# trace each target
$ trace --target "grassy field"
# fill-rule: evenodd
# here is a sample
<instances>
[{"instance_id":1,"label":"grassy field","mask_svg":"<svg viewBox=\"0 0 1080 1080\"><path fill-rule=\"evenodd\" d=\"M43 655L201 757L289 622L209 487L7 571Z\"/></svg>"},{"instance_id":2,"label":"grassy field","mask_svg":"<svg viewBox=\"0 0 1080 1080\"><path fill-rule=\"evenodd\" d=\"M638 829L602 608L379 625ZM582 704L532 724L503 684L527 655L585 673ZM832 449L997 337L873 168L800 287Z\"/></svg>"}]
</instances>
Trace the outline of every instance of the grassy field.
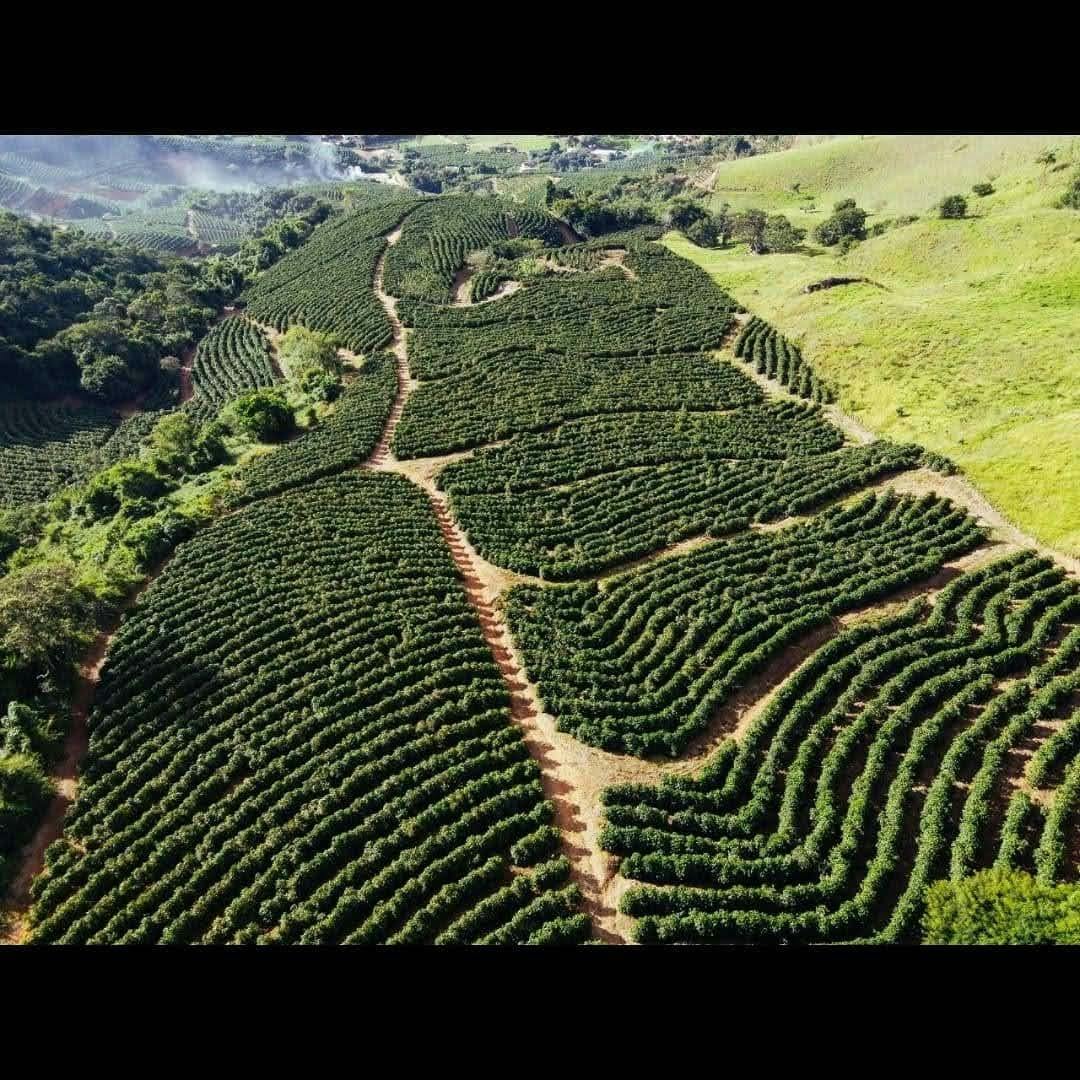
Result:
<instances>
[{"instance_id":1,"label":"grassy field","mask_svg":"<svg viewBox=\"0 0 1080 1080\"><path fill-rule=\"evenodd\" d=\"M826 213L840 199L853 198L873 215L920 214L947 194L970 191L972 183L1021 174L1045 148L1058 147L1061 160L1077 150L1076 136L981 135L853 136L798 143L790 150L719 163L712 191L714 208L726 201L736 208L757 206L767 210L786 212L812 222ZM808 214L802 208L812 206L816 209Z\"/></svg>"},{"instance_id":2,"label":"grassy field","mask_svg":"<svg viewBox=\"0 0 1080 1080\"><path fill-rule=\"evenodd\" d=\"M1019 137L1015 145L1004 145L1004 137L966 137L951 170L940 169L941 139L915 136L899 170L897 137L845 138L720 167L724 184L737 169L745 181L750 165L762 196L746 194L750 204L778 208L792 177L805 175L829 195L819 206L849 194L882 216L917 212L925 218L868 240L843 257L810 246L804 253L756 257L741 244L724 251L699 249L675 233L666 238L671 249L697 262L745 305L801 344L810 362L839 388L842 407L878 432L893 439L917 441L954 459L994 504L1023 529L1072 556L1080 554L1080 250L1080 213L1054 208L1074 169L1053 171L1033 162L1047 138ZM972 219L945 222L929 216L933 203L951 191L967 191ZM804 294L803 286L834 274L865 276L873 282ZM1080 165L1080 140L1057 137L1058 159ZM993 175L996 193L981 200L970 196L970 185ZM883 149L875 165L865 147L875 144ZM813 223L815 216L790 214L800 225ZM989 162L1008 159L1009 167L998 169ZM961 159L974 170L962 176Z\"/></svg>"}]
</instances>

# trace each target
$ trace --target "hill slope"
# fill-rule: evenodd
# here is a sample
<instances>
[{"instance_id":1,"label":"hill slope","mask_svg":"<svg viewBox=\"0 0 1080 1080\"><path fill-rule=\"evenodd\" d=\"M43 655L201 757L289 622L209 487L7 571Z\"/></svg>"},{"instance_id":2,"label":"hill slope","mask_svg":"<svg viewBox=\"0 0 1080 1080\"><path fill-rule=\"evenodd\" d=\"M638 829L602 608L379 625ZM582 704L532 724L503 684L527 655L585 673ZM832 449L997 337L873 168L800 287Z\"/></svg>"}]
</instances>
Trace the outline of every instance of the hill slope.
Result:
<instances>
[{"instance_id":1,"label":"hill slope","mask_svg":"<svg viewBox=\"0 0 1080 1080\"><path fill-rule=\"evenodd\" d=\"M1080 164L1080 139L1038 136L899 136L840 139L719 166L716 190L742 185L741 203L786 210L799 225L816 223L822 215L791 213L799 198L789 189L797 176L823 207L844 196L878 211L868 222L917 210L924 218L866 241L844 257L813 246L798 254L752 256L742 244L725 250L704 250L671 233L669 247L703 266L745 305L800 343L814 366L838 388L842 407L882 434L899 441L916 441L953 458L1008 517L1043 541L1073 555L1080 553L1080 504L1073 479L1080 444L1080 214L1054 207L1073 174L1072 168L1051 170L1033 161L1043 146L1057 145L1059 163ZM967 191L972 219L944 222L930 216L935 201L954 191ZM871 282L804 294L804 286L835 274L867 277ZM995 194L981 199L970 196L970 185L994 175ZM949 140L962 147L942 166Z\"/></svg>"}]
</instances>

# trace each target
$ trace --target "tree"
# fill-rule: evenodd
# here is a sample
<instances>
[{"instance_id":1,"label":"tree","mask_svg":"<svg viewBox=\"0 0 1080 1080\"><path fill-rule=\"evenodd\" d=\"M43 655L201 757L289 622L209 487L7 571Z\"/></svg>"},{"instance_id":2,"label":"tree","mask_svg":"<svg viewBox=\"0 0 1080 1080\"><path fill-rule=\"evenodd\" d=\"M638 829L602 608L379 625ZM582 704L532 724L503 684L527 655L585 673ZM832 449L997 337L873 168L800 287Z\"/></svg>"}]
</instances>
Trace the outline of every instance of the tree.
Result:
<instances>
[{"instance_id":1,"label":"tree","mask_svg":"<svg viewBox=\"0 0 1080 1080\"><path fill-rule=\"evenodd\" d=\"M316 368L335 376L340 372L340 362L337 352L337 342L328 335L297 325L290 328L281 338L278 345L279 356L286 369L293 378L298 377L300 373L311 368Z\"/></svg>"},{"instance_id":2,"label":"tree","mask_svg":"<svg viewBox=\"0 0 1080 1080\"><path fill-rule=\"evenodd\" d=\"M721 208L714 216L714 220L717 230L719 240L722 247L726 247L733 233L735 224L729 203L724 203Z\"/></svg>"},{"instance_id":3,"label":"tree","mask_svg":"<svg viewBox=\"0 0 1080 1080\"><path fill-rule=\"evenodd\" d=\"M717 246L719 234L715 219L707 215L705 218L697 220L683 231L687 238L700 247L712 248Z\"/></svg>"},{"instance_id":4,"label":"tree","mask_svg":"<svg viewBox=\"0 0 1080 1080\"><path fill-rule=\"evenodd\" d=\"M778 253L795 251L806 236L806 229L795 227L784 215L773 215L768 218L765 226L763 238L766 249L770 252Z\"/></svg>"},{"instance_id":5,"label":"tree","mask_svg":"<svg viewBox=\"0 0 1080 1080\"><path fill-rule=\"evenodd\" d=\"M939 217L943 219L958 219L962 218L966 215L967 205L967 201L964 196L958 194L945 197L939 205Z\"/></svg>"},{"instance_id":6,"label":"tree","mask_svg":"<svg viewBox=\"0 0 1080 1080\"><path fill-rule=\"evenodd\" d=\"M1073 885L1044 885L1025 872L998 868L980 872L965 878L937 882L928 890L926 908L923 920L924 942L932 944L1080 944L1080 887Z\"/></svg>"},{"instance_id":7,"label":"tree","mask_svg":"<svg viewBox=\"0 0 1080 1080\"><path fill-rule=\"evenodd\" d=\"M137 459L126 459L96 474L86 486L83 503L91 518L98 519L114 515L122 508L134 509L137 505L145 510L145 504L159 498L176 484L158 471L151 462Z\"/></svg>"},{"instance_id":8,"label":"tree","mask_svg":"<svg viewBox=\"0 0 1080 1080\"><path fill-rule=\"evenodd\" d=\"M1058 205L1062 208L1068 208L1080 210L1080 172L1074 178L1070 186L1066 191Z\"/></svg>"},{"instance_id":9,"label":"tree","mask_svg":"<svg viewBox=\"0 0 1080 1080\"><path fill-rule=\"evenodd\" d=\"M93 638L92 604L90 594L79 584L77 568L70 563L57 561L36 563L13 571L0 580L0 654L6 667L35 674L67 675L72 664Z\"/></svg>"},{"instance_id":10,"label":"tree","mask_svg":"<svg viewBox=\"0 0 1080 1080\"><path fill-rule=\"evenodd\" d=\"M182 472L189 464L195 447L199 429L187 413L175 412L164 416L157 424L151 434L149 442L155 453L155 457L171 472Z\"/></svg>"},{"instance_id":11,"label":"tree","mask_svg":"<svg viewBox=\"0 0 1080 1080\"><path fill-rule=\"evenodd\" d=\"M846 236L860 241L866 239L866 223L867 212L857 207L853 198L837 202L830 217L821 222L814 230L814 239L824 246L835 246Z\"/></svg>"},{"instance_id":12,"label":"tree","mask_svg":"<svg viewBox=\"0 0 1080 1080\"><path fill-rule=\"evenodd\" d=\"M128 366L122 358L114 353L88 358L81 366L80 386L89 394L109 402L115 402L134 395L139 387Z\"/></svg>"},{"instance_id":13,"label":"tree","mask_svg":"<svg viewBox=\"0 0 1080 1080\"><path fill-rule=\"evenodd\" d=\"M40 758L29 754L0 755L0 864L31 836L52 794L53 786L45 774Z\"/></svg>"},{"instance_id":14,"label":"tree","mask_svg":"<svg viewBox=\"0 0 1080 1080\"><path fill-rule=\"evenodd\" d=\"M683 231L696 222L708 219L708 211L699 203L684 197L680 197L672 200L669 204L665 216L667 222L673 228Z\"/></svg>"},{"instance_id":15,"label":"tree","mask_svg":"<svg viewBox=\"0 0 1080 1080\"><path fill-rule=\"evenodd\" d=\"M250 392L234 401L228 411L241 431L260 442L276 442L286 437L293 431L295 424L293 411L283 393L276 389L264 389Z\"/></svg>"},{"instance_id":16,"label":"tree","mask_svg":"<svg viewBox=\"0 0 1080 1080\"><path fill-rule=\"evenodd\" d=\"M757 254L764 254L767 249L764 237L768 219L764 211L757 209L750 209L737 215L735 219L733 232L738 239L747 241L750 252Z\"/></svg>"}]
</instances>

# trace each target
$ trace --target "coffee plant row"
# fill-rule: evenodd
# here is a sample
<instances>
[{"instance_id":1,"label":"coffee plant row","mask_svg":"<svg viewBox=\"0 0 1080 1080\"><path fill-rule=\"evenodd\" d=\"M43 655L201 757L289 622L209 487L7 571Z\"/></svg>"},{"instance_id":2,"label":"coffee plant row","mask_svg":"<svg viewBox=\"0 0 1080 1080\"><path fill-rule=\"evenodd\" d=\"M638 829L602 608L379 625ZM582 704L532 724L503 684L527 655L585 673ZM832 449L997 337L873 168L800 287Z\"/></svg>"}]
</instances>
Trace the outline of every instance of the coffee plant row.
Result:
<instances>
[{"instance_id":1,"label":"coffee plant row","mask_svg":"<svg viewBox=\"0 0 1080 1080\"><path fill-rule=\"evenodd\" d=\"M223 320L212 327L196 348L192 366L194 394L189 410L197 421L202 422L213 418L229 401L249 391L271 386L278 380L271 358L269 343L263 331L246 317L238 315Z\"/></svg>"},{"instance_id":2,"label":"coffee plant row","mask_svg":"<svg viewBox=\"0 0 1080 1080\"><path fill-rule=\"evenodd\" d=\"M27 402L0 404L0 507L44 500L61 488L85 476L95 453L107 443L119 423L119 417L111 410L93 406L76 407Z\"/></svg>"},{"instance_id":3,"label":"coffee plant row","mask_svg":"<svg viewBox=\"0 0 1080 1080\"><path fill-rule=\"evenodd\" d=\"M518 572L560 581L601 572L696 536L720 537L746 528L752 523L770 522L801 514L919 463L920 448L880 442L819 455L782 460L758 459L722 461L689 460L619 469L582 481L547 489L460 495L450 480L451 508L468 537L486 559Z\"/></svg>"},{"instance_id":4,"label":"coffee plant row","mask_svg":"<svg viewBox=\"0 0 1080 1080\"><path fill-rule=\"evenodd\" d=\"M600 843L621 859L621 873L642 883L624 894L620 909L638 918L635 931L638 941L902 942L916 940L925 890L935 879L962 877L994 864L1036 870L1044 882L1066 876L1069 827L1075 837L1080 773L1075 747L1045 817L1016 785L1014 756L1020 748L1045 739L1049 721L1066 714L1080 687L1080 589L1048 560L1022 552L953 579L931 606L920 598L892 617L847 629L808 659L782 687L740 741L726 741L697 776L648 785L622 785L605 791L606 821Z\"/></svg>"},{"instance_id":5,"label":"coffee plant row","mask_svg":"<svg viewBox=\"0 0 1080 1080\"><path fill-rule=\"evenodd\" d=\"M737 302L716 287L704 271L658 244L628 239L624 266L635 274L635 280L613 265L587 273L552 273L496 303L469 307L441 307L405 298L398 307L403 323L416 329L409 337L409 360L413 375L422 380L433 380L475 372L479 366L500 367L503 352L559 353L572 358L598 357L606 359L687 353L694 354L721 347ZM405 235L386 261L389 275L390 260L405 241Z\"/></svg>"},{"instance_id":6,"label":"coffee plant row","mask_svg":"<svg viewBox=\"0 0 1080 1080\"><path fill-rule=\"evenodd\" d=\"M779 382L793 393L809 400L828 403L835 400L835 394L825 381L819 378L803 358L799 348L758 317L754 316L744 326L734 344L734 354L749 363L753 363L757 372Z\"/></svg>"},{"instance_id":7,"label":"coffee plant row","mask_svg":"<svg viewBox=\"0 0 1080 1080\"><path fill-rule=\"evenodd\" d=\"M393 329L373 287L377 264L387 245L386 237L418 203L405 199L346 214L315 229L308 240L259 276L244 298L253 317L282 332L294 323L329 334L353 352L367 354L391 343Z\"/></svg>"},{"instance_id":8,"label":"coffee plant row","mask_svg":"<svg viewBox=\"0 0 1080 1080\"><path fill-rule=\"evenodd\" d=\"M32 941L73 943L285 943L574 942L588 933L541 785L539 771L510 717L508 694L423 493L399 476L352 472L258 503L220 520L187 542L127 617L112 644L90 720L90 742L76 803L33 888Z\"/></svg>"},{"instance_id":9,"label":"coffee plant row","mask_svg":"<svg viewBox=\"0 0 1080 1080\"><path fill-rule=\"evenodd\" d=\"M961 510L932 494L919 499L890 492L824 511L808 523L766 533L754 531L680 555L662 559L605 581L562 587L518 586L507 595L506 613L528 675L560 729L602 749L643 755L680 753L693 736L707 730L718 707L786 648L839 614L869 604L936 573L946 561L983 543L982 530Z\"/></svg>"},{"instance_id":10,"label":"coffee plant row","mask_svg":"<svg viewBox=\"0 0 1080 1080\"><path fill-rule=\"evenodd\" d=\"M531 209L498 197L449 196L424 202L408 218L399 242L388 252L384 275L384 288L390 295L432 305L451 302L455 274L464 266L468 252L488 248L496 242L518 237L540 239L547 245L556 246L563 243L557 220L543 210Z\"/></svg>"},{"instance_id":11,"label":"coffee plant row","mask_svg":"<svg viewBox=\"0 0 1080 1080\"><path fill-rule=\"evenodd\" d=\"M457 376L421 384L409 400L393 438L394 452L403 458L439 455L503 439L518 433L544 430L569 419L592 415L649 411L722 410L759 402L763 396L756 385L732 365L704 355L660 355L601 358L572 354L514 351L492 357ZM496 305L511 302L519 293Z\"/></svg>"},{"instance_id":12,"label":"coffee plant row","mask_svg":"<svg viewBox=\"0 0 1080 1080\"><path fill-rule=\"evenodd\" d=\"M231 500L237 505L280 493L361 463L371 455L388 420L397 393L396 358L390 352L380 352L368 359L358 375L350 378L331 415L312 430L287 445L254 459L234 475L237 489Z\"/></svg>"}]
</instances>

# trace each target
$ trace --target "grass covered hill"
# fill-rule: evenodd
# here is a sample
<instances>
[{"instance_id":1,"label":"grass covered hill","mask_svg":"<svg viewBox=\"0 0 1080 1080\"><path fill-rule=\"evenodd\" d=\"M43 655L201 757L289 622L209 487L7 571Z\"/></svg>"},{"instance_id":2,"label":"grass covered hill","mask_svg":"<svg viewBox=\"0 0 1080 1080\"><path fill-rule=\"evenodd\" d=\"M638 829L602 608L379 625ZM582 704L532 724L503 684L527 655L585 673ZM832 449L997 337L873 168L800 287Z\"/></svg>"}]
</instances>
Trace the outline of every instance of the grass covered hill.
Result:
<instances>
[{"instance_id":1,"label":"grass covered hill","mask_svg":"<svg viewBox=\"0 0 1080 1080\"><path fill-rule=\"evenodd\" d=\"M1075 465L1080 455L1080 213L1056 205L1080 169L1080 138L1040 136L876 136L840 138L716 166L713 202L784 212L798 225L813 228L839 199L852 198L870 213L867 226L916 213L918 220L890 225L843 255L808 243L797 253L754 256L741 244L707 251L672 233L668 246L702 266L739 301L800 344L813 366L839 390L841 406L879 433L897 441L913 441L953 458L994 504L1020 527L1070 555L1080 554L1080 502L1075 497ZM933 207L950 192L967 195L968 218L941 221ZM836 275L868 278L868 282L806 293L805 286ZM989 181L995 191L976 198L972 185ZM1049 148L1056 148L1056 162L1035 161Z\"/></svg>"}]
</instances>

